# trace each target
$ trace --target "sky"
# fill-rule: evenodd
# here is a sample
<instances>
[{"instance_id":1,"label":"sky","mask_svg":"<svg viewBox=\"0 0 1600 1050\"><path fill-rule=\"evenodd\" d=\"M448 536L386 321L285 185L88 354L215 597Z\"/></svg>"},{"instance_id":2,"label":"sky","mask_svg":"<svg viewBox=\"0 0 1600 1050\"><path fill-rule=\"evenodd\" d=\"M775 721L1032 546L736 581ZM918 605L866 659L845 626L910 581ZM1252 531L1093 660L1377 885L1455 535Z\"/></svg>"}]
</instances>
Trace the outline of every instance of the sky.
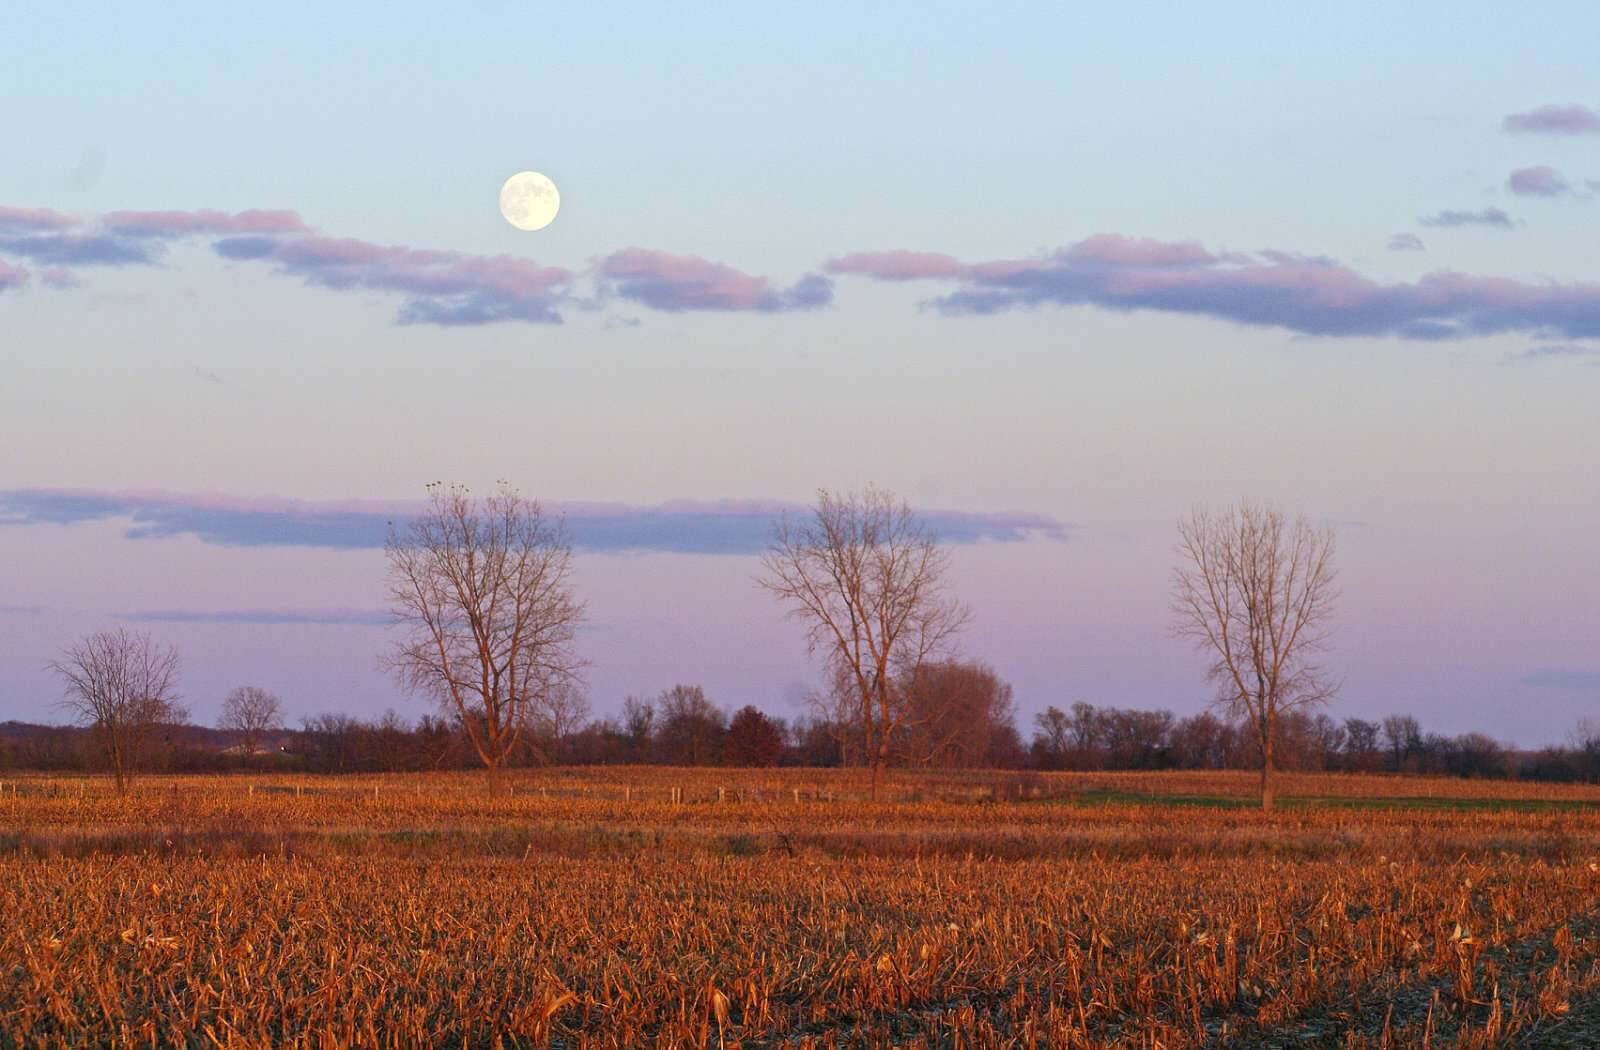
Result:
<instances>
[{"instance_id":1,"label":"sky","mask_svg":"<svg viewBox=\"0 0 1600 1050\"><path fill-rule=\"evenodd\" d=\"M1558 741L1600 704L1600 282L1593 251L1600 228L1600 12L1589 4L1288 5L615 5L170 5L159 11L62 2L19 5L0 49L0 672L0 719L60 720L50 658L89 630L133 626L180 648L184 700L207 723L234 685L269 687L292 716L429 712L385 674L383 526L442 479L486 492L504 480L566 518L574 540L589 696L599 716L681 681L791 719L820 675L797 626L754 584L772 516L831 490L877 485L905 498L949 544L952 588L974 610L960 647L1014 683L1023 726L1049 703L1204 709L1204 659L1173 636L1169 597L1178 522L1193 506L1264 500L1337 531L1340 598L1327 665L1342 683L1335 718L1409 712L1439 732L1483 731L1522 747ZM522 169L544 172L561 188L561 213L543 231L514 230L497 212L500 183Z\"/></svg>"}]
</instances>

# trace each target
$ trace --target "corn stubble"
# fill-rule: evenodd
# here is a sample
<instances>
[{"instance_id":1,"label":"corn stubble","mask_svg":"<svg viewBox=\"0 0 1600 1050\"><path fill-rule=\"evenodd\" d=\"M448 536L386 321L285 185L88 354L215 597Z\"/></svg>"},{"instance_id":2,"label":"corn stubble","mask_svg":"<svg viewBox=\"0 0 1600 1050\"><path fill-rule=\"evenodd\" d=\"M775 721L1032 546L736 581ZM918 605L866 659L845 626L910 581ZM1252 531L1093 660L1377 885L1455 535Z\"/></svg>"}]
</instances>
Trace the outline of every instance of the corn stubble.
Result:
<instances>
[{"instance_id":1,"label":"corn stubble","mask_svg":"<svg viewBox=\"0 0 1600 1050\"><path fill-rule=\"evenodd\" d=\"M579 776L547 775L502 801L480 799L458 778L405 779L259 784L221 778L153 785L128 799L38 781L0 805L0 1043L10 1046L827 1046L1584 1045L1594 1033L1588 1003L1599 996L1596 819L1587 812L1289 809L1272 816L1220 808L1117 802L1087 808L1053 801L793 801L798 779L749 775L723 798L672 804L666 785L686 782L678 771L634 771L625 798ZM932 797L934 787L901 777L906 791Z\"/></svg>"}]
</instances>

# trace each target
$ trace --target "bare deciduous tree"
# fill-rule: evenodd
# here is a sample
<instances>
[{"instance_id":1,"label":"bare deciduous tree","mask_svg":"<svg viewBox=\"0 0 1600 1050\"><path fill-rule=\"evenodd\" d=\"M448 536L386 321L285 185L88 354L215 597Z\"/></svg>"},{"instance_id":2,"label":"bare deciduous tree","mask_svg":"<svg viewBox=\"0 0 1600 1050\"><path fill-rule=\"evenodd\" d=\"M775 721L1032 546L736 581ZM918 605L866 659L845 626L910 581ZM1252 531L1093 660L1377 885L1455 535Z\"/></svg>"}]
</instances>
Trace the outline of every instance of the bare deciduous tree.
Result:
<instances>
[{"instance_id":1,"label":"bare deciduous tree","mask_svg":"<svg viewBox=\"0 0 1600 1050\"><path fill-rule=\"evenodd\" d=\"M120 630L95 633L67 649L47 666L65 679L67 692L61 704L92 728L109 761L119 794L128 791L142 762L150 734L156 726L183 721L188 713L179 705L176 691L179 657L175 648L157 645L147 634Z\"/></svg>"},{"instance_id":2,"label":"bare deciduous tree","mask_svg":"<svg viewBox=\"0 0 1600 1050\"><path fill-rule=\"evenodd\" d=\"M901 742L907 761L924 767L973 768L988 764L994 733L1014 724L1015 710L1012 688L990 666L974 661L940 660L926 663L915 676L901 683L908 710Z\"/></svg>"},{"instance_id":3,"label":"bare deciduous tree","mask_svg":"<svg viewBox=\"0 0 1600 1050\"><path fill-rule=\"evenodd\" d=\"M945 597L943 588L947 559L934 536L914 516L908 506L884 491L870 488L859 494L838 496L822 489L810 520L797 522L785 517L776 524L774 542L763 559L764 572L759 582L787 606L791 615L805 622L810 650L824 655L832 672L847 685L862 755L871 767L872 796L876 800L893 739L907 716L900 682L912 680L925 663L940 656L969 615L964 605Z\"/></svg>"},{"instance_id":4,"label":"bare deciduous tree","mask_svg":"<svg viewBox=\"0 0 1600 1050\"><path fill-rule=\"evenodd\" d=\"M391 527L387 548L392 611L409 635L392 652L389 664L406 687L433 698L460 720L467 737L487 769L490 794L501 792L501 768L523 729L577 681L582 665L572 646L584 610L570 590L571 547L562 524L545 519L538 505L505 486L479 503L464 488L430 485L431 509L402 529Z\"/></svg>"},{"instance_id":5,"label":"bare deciduous tree","mask_svg":"<svg viewBox=\"0 0 1600 1050\"><path fill-rule=\"evenodd\" d=\"M528 728L538 760L543 764L559 760L563 747L573 735L579 731L591 713L591 706L587 695L576 681L556 682L530 710L531 721Z\"/></svg>"},{"instance_id":6,"label":"bare deciduous tree","mask_svg":"<svg viewBox=\"0 0 1600 1050\"><path fill-rule=\"evenodd\" d=\"M1291 523L1279 509L1244 503L1216 515L1199 508L1179 525L1181 565L1174 572L1173 607L1178 619L1175 630L1213 658L1208 675L1218 684L1218 703L1232 715L1248 720L1259 742L1261 761L1261 805L1272 808L1273 749L1279 716L1287 711L1327 701L1336 688L1313 658L1324 646L1335 599L1332 531L1314 529L1302 516Z\"/></svg>"},{"instance_id":7,"label":"bare deciduous tree","mask_svg":"<svg viewBox=\"0 0 1600 1050\"><path fill-rule=\"evenodd\" d=\"M269 733L283 728L281 705L278 696L258 687L244 686L232 690L224 700L217 728L237 733L246 756L254 757L262 739Z\"/></svg>"}]
</instances>

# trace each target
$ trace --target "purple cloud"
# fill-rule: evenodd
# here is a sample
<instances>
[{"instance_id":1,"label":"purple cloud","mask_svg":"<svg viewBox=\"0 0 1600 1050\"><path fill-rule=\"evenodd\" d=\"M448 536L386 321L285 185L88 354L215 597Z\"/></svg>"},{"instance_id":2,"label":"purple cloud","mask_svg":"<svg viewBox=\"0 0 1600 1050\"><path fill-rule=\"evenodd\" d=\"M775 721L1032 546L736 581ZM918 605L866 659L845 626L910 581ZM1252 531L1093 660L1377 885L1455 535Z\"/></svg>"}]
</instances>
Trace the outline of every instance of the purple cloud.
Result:
<instances>
[{"instance_id":1,"label":"purple cloud","mask_svg":"<svg viewBox=\"0 0 1600 1050\"><path fill-rule=\"evenodd\" d=\"M117 211L103 216L102 223L112 233L138 237L177 238L196 235L294 234L310 233L310 229L295 212L286 210L248 210L232 214L202 209L191 211Z\"/></svg>"},{"instance_id":2,"label":"purple cloud","mask_svg":"<svg viewBox=\"0 0 1600 1050\"><path fill-rule=\"evenodd\" d=\"M66 287L60 267L146 265L156 263L162 254L161 242L198 235L239 234L302 234L308 229L294 212L253 210L232 214L206 210L192 211L114 212L102 217L92 230L79 220L47 209L0 208L0 253L26 258L55 268L54 286Z\"/></svg>"},{"instance_id":3,"label":"purple cloud","mask_svg":"<svg viewBox=\"0 0 1600 1050\"><path fill-rule=\"evenodd\" d=\"M73 271L62 267L46 267L40 274L41 281L47 286L60 289L67 289L79 287L81 282Z\"/></svg>"},{"instance_id":4,"label":"purple cloud","mask_svg":"<svg viewBox=\"0 0 1600 1050\"><path fill-rule=\"evenodd\" d=\"M420 250L399 246L383 246L357 240L309 236L284 238L245 236L220 239L212 246L218 255L234 261L268 261L276 264L280 272L302 278L307 284L333 290L372 290L402 293L408 297L397 316L401 324L476 325L508 321L561 323L557 307L566 300L573 273L561 268L543 267L526 260L505 256L477 256L449 251Z\"/></svg>"},{"instance_id":5,"label":"purple cloud","mask_svg":"<svg viewBox=\"0 0 1600 1050\"><path fill-rule=\"evenodd\" d=\"M27 282L29 275L26 269L10 265L0 259L0 291L18 288Z\"/></svg>"},{"instance_id":6,"label":"purple cloud","mask_svg":"<svg viewBox=\"0 0 1600 1050\"><path fill-rule=\"evenodd\" d=\"M1387 244L1390 251L1418 251L1426 249L1424 243L1417 235L1412 233L1397 233L1392 236Z\"/></svg>"},{"instance_id":7,"label":"purple cloud","mask_svg":"<svg viewBox=\"0 0 1600 1050\"><path fill-rule=\"evenodd\" d=\"M1578 104L1557 105L1551 104L1528 111L1509 115L1503 121L1503 130L1513 133L1591 134L1600 133L1600 112Z\"/></svg>"},{"instance_id":8,"label":"purple cloud","mask_svg":"<svg viewBox=\"0 0 1600 1050\"><path fill-rule=\"evenodd\" d=\"M390 521L401 524L426 507L417 501L339 501L311 502L149 492L55 489L0 490L0 527L125 520L125 537L136 540L194 536L207 543L245 547L315 547L366 551L383 546ZM576 549L598 553L641 551L698 554L755 554L767 549L774 519L784 513L805 513L807 508L779 501L674 501L646 507L615 504L547 503L546 510L565 519ZM1013 542L1036 536L1066 540L1070 526L1046 515L1022 512L984 513L931 510L918 513L944 543Z\"/></svg>"},{"instance_id":9,"label":"purple cloud","mask_svg":"<svg viewBox=\"0 0 1600 1050\"><path fill-rule=\"evenodd\" d=\"M663 311L678 312L693 310L775 312L816 309L831 304L833 297L832 281L819 274L807 274L787 289L774 288L768 278L749 274L702 258L639 248L627 248L603 257L596 266L596 273L609 289L623 298Z\"/></svg>"},{"instance_id":10,"label":"purple cloud","mask_svg":"<svg viewBox=\"0 0 1600 1050\"><path fill-rule=\"evenodd\" d=\"M1546 166L1536 166L1513 171L1508 178L1508 188L1515 194L1522 196L1556 197L1568 194L1572 189L1563 176L1553 168Z\"/></svg>"},{"instance_id":11,"label":"purple cloud","mask_svg":"<svg viewBox=\"0 0 1600 1050\"><path fill-rule=\"evenodd\" d=\"M1423 226L1437 228L1454 228L1470 226L1485 226L1503 229L1512 229L1516 222L1505 212L1499 208L1489 207L1477 211L1457 210L1444 210L1429 216L1419 217L1418 222Z\"/></svg>"},{"instance_id":12,"label":"purple cloud","mask_svg":"<svg viewBox=\"0 0 1600 1050\"><path fill-rule=\"evenodd\" d=\"M1122 311L1147 310L1202 316L1245 325L1281 328L1311 336L1395 336L1416 340L1437 340L1516 331L1564 339L1600 338L1600 284L1531 283L1448 272L1429 274L1412 283L1381 284L1329 260L1273 251L1248 255L1207 253L1187 243L1110 252L1101 249L1108 241L1092 238L1039 258L963 264L956 289L930 303L948 314L989 314L1021 307L1086 305Z\"/></svg>"},{"instance_id":13,"label":"purple cloud","mask_svg":"<svg viewBox=\"0 0 1600 1050\"><path fill-rule=\"evenodd\" d=\"M23 257L42 264L58 266L93 266L147 265L156 262L157 254L150 247L135 240L104 234L66 233L39 233L17 236L0 236L0 253Z\"/></svg>"},{"instance_id":14,"label":"purple cloud","mask_svg":"<svg viewBox=\"0 0 1600 1050\"><path fill-rule=\"evenodd\" d=\"M904 281L933 278L954 278L962 276L963 268L958 260L943 253L895 250L882 252L863 252L853 253L832 259L824 267L830 273L845 275L859 275L887 281Z\"/></svg>"}]
</instances>

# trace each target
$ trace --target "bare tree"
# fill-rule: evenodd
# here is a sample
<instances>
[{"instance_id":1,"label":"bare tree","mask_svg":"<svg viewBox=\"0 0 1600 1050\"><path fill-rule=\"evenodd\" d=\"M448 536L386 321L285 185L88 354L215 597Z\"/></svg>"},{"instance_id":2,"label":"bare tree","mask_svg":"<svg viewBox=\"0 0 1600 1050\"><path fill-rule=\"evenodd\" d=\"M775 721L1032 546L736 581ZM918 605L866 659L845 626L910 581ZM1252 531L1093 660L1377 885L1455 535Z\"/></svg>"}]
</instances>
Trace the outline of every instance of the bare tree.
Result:
<instances>
[{"instance_id":1,"label":"bare tree","mask_svg":"<svg viewBox=\"0 0 1600 1050\"><path fill-rule=\"evenodd\" d=\"M387 547L392 612L409 633L391 654L389 664L404 685L434 699L461 721L465 734L487 770L490 794L501 791L501 768L524 728L577 681L582 665L574 650L575 633L584 612L570 588L571 547L562 524L545 519L538 505L505 486L480 503L463 488L430 485L431 509L401 529L391 526Z\"/></svg>"},{"instance_id":2,"label":"bare tree","mask_svg":"<svg viewBox=\"0 0 1600 1050\"><path fill-rule=\"evenodd\" d=\"M898 684L906 697L907 714L899 743L907 761L922 767L971 768L988 765L994 733L1014 724L1015 710L1012 687L985 663L952 659L927 662L916 675Z\"/></svg>"},{"instance_id":3,"label":"bare tree","mask_svg":"<svg viewBox=\"0 0 1600 1050\"><path fill-rule=\"evenodd\" d=\"M1277 509L1246 503L1216 515L1199 508L1179 525L1181 563L1174 573L1173 607L1178 619L1176 631L1214 658L1208 673L1218 686L1217 702L1233 716L1248 720L1259 742L1261 762L1261 805L1272 808L1273 749L1279 717L1287 711L1325 702L1336 690L1313 658L1324 646L1335 599L1332 532L1315 529L1302 517L1291 522Z\"/></svg>"},{"instance_id":4,"label":"bare tree","mask_svg":"<svg viewBox=\"0 0 1600 1050\"><path fill-rule=\"evenodd\" d=\"M260 742L267 734L282 728L282 710L278 696L258 687L244 686L232 690L224 699L217 727L235 733L239 738L246 757L253 757L257 752Z\"/></svg>"},{"instance_id":5,"label":"bare tree","mask_svg":"<svg viewBox=\"0 0 1600 1050\"><path fill-rule=\"evenodd\" d=\"M157 726L183 721L188 713L178 704L176 689L179 659L176 649L155 644L149 635L120 630L94 633L67 649L47 666L66 681L66 696L60 704L92 728L110 763L119 793L127 792L142 762L151 732Z\"/></svg>"},{"instance_id":6,"label":"bare tree","mask_svg":"<svg viewBox=\"0 0 1600 1050\"><path fill-rule=\"evenodd\" d=\"M933 534L916 519L908 506L884 491L870 488L858 494L838 496L822 489L810 520L797 522L785 517L776 524L773 544L763 558L764 573L759 582L806 624L810 651L823 654L833 672L848 685L863 757L871 766L872 797L876 800L893 739L907 717L901 682L913 680L923 664L942 655L969 615L965 607L942 593L948 559Z\"/></svg>"},{"instance_id":7,"label":"bare tree","mask_svg":"<svg viewBox=\"0 0 1600 1050\"><path fill-rule=\"evenodd\" d=\"M559 760L564 747L572 736L579 731L590 716L591 706L588 697L577 681L556 682L531 709L528 729L538 759L542 765Z\"/></svg>"}]
</instances>

